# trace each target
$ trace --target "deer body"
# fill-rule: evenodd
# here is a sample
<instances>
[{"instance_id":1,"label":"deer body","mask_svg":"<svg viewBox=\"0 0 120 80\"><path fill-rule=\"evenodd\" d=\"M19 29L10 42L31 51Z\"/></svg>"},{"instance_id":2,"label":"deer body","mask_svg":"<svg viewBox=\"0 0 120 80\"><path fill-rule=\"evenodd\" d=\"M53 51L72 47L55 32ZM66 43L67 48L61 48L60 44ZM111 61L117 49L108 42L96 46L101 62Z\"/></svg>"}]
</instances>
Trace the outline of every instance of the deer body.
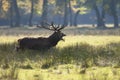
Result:
<instances>
[{"instance_id":1,"label":"deer body","mask_svg":"<svg viewBox=\"0 0 120 80\"><path fill-rule=\"evenodd\" d=\"M20 49L22 50L27 49L40 50L45 50L50 48L56 46L59 41L62 40L64 39L62 38L66 35L63 33L61 33L61 31L56 29L54 33L48 37L44 38L46 37L42 37L34 38L27 37L20 39L18 39L18 46L16 47L17 51Z\"/></svg>"},{"instance_id":2,"label":"deer body","mask_svg":"<svg viewBox=\"0 0 120 80\"><path fill-rule=\"evenodd\" d=\"M19 45L17 49L23 49L21 50L27 49L40 50L45 49L49 49L50 45L49 40L46 38L33 38L25 37L27 38L19 39L18 42Z\"/></svg>"}]
</instances>

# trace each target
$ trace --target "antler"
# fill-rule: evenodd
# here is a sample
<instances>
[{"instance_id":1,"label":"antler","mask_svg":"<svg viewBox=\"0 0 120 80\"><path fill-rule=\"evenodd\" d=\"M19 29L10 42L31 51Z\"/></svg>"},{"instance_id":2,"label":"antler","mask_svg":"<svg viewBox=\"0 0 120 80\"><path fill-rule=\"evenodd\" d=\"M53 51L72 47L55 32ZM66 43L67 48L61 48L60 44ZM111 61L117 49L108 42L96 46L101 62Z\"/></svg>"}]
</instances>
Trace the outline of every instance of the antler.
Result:
<instances>
[{"instance_id":1,"label":"antler","mask_svg":"<svg viewBox=\"0 0 120 80\"><path fill-rule=\"evenodd\" d=\"M47 23L42 23L42 25L37 25L37 27L46 29L54 31L54 28L47 27L43 24L46 24L53 27L52 24L51 22L51 24Z\"/></svg>"},{"instance_id":2,"label":"antler","mask_svg":"<svg viewBox=\"0 0 120 80\"><path fill-rule=\"evenodd\" d=\"M37 27L42 28L49 29L47 30L59 31L65 27L64 25L60 26L60 25L57 26L53 24L55 23L51 22L51 24L50 24L46 22L44 23L46 24L52 27L53 28L47 27L45 26L43 22L42 25L42 26L37 25Z\"/></svg>"},{"instance_id":3,"label":"antler","mask_svg":"<svg viewBox=\"0 0 120 80\"><path fill-rule=\"evenodd\" d=\"M64 28L66 27L64 25L60 26L58 24L58 29L57 30L59 31L63 29Z\"/></svg>"},{"instance_id":4,"label":"antler","mask_svg":"<svg viewBox=\"0 0 120 80\"><path fill-rule=\"evenodd\" d=\"M59 31L63 29L64 28L66 27L63 25L62 26L58 25L59 26L55 25L54 24L52 21L51 25L54 29L55 31Z\"/></svg>"},{"instance_id":5,"label":"antler","mask_svg":"<svg viewBox=\"0 0 120 80\"><path fill-rule=\"evenodd\" d=\"M55 32L57 29L54 24L54 22L51 22L51 25Z\"/></svg>"},{"instance_id":6,"label":"antler","mask_svg":"<svg viewBox=\"0 0 120 80\"><path fill-rule=\"evenodd\" d=\"M50 30L54 30L53 29L43 26L37 25L38 28L42 28Z\"/></svg>"}]
</instances>

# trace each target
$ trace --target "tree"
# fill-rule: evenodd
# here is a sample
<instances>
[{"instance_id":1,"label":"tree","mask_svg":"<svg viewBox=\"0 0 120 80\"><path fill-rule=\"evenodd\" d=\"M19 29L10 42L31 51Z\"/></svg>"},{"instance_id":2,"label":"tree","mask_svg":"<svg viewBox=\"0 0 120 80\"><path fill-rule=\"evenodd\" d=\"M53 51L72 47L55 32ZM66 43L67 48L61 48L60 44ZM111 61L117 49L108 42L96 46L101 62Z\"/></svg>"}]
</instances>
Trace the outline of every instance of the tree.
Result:
<instances>
[{"instance_id":1,"label":"tree","mask_svg":"<svg viewBox=\"0 0 120 80\"><path fill-rule=\"evenodd\" d=\"M109 3L110 10L112 17L113 15L114 23L114 27L117 28L119 27L118 18L117 9L117 5L118 1L116 0L110 0Z\"/></svg>"},{"instance_id":2,"label":"tree","mask_svg":"<svg viewBox=\"0 0 120 80\"><path fill-rule=\"evenodd\" d=\"M73 25L76 26L77 26L78 22L77 24L78 16L79 15L87 14L89 10L90 9L85 6L85 5L87 1L85 0L72 0L71 4L72 6L72 10L74 14L72 17L73 17Z\"/></svg>"},{"instance_id":3,"label":"tree","mask_svg":"<svg viewBox=\"0 0 120 80\"><path fill-rule=\"evenodd\" d=\"M2 0L0 0L0 15L2 12L2 4L3 6Z\"/></svg>"},{"instance_id":4,"label":"tree","mask_svg":"<svg viewBox=\"0 0 120 80\"><path fill-rule=\"evenodd\" d=\"M66 26L68 25L69 22L70 26L74 25L74 23L76 23L74 20L77 20L77 17L80 11L78 13L76 11L77 15L75 16L76 18L74 18L74 13L76 12L74 11L75 8L74 7L75 5L73 5L76 2L76 0L56 0L56 7L57 7L57 11L59 14L63 15L63 24ZM73 9L74 8L74 9Z\"/></svg>"},{"instance_id":5,"label":"tree","mask_svg":"<svg viewBox=\"0 0 120 80\"><path fill-rule=\"evenodd\" d=\"M118 21L119 23L118 18L118 14L117 9L118 11L117 7L118 9L118 5L120 5L120 1L118 0L87 0L87 4L92 6L90 7L95 11L97 20L97 25L98 27L96 28L106 28L105 23L105 14L111 14L109 15L113 16L114 23L114 27L117 28L119 27L119 25Z\"/></svg>"},{"instance_id":6,"label":"tree","mask_svg":"<svg viewBox=\"0 0 120 80\"><path fill-rule=\"evenodd\" d=\"M12 0L8 3L10 3L10 7L9 10L10 14L9 17L10 27L13 27L14 26L13 21L13 5L12 7L13 3Z\"/></svg>"},{"instance_id":7,"label":"tree","mask_svg":"<svg viewBox=\"0 0 120 80\"><path fill-rule=\"evenodd\" d=\"M63 23L64 21L63 25L66 26L68 25L68 9L67 4L68 6L68 1L66 0L64 0L64 18Z\"/></svg>"},{"instance_id":8,"label":"tree","mask_svg":"<svg viewBox=\"0 0 120 80\"><path fill-rule=\"evenodd\" d=\"M47 21L48 7L48 0L43 0L42 11L41 21L42 23L40 24L43 24L44 21Z\"/></svg>"},{"instance_id":9,"label":"tree","mask_svg":"<svg viewBox=\"0 0 120 80\"><path fill-rule=\"evenodd\" d=\"M9 18L10 22L10 26L13 27L19 27L20 25L20 15L18 6L17 1L18 0L10 0L9 3L10 7L9 8L10 15L9 16L10 20ZM15 17L14 18L14 16L15 16Z\"/></svg>"},{"instance_id":10,"label":"tree","mask_svg":"<svg viewBox=\"0 0 120 80\"><path fill-rule=\"evenodd\" d=\"M97 24L98 28L105 28L105 25L104 21L105 17L105 13L103 3L102 6L102 10L101 11L99 10L97 5L96 4L95 2L93 5L93 9L95 10L97 19Z\"/></svg>"},{"instance_id":11,"label":"tree","mask_svg":"<svg viewBox=\"0 0 120 80\"><path fill-rule=\"evenodd\" d=\"M70 19L69 23L70 21L70 26L74 25L73 24L73 19L72 21L73 18L72 13L72 9L71 0L69 0L68 2L69 8L69 13Z\"/></svg>"},{"instance_id":12,"label":"tree","mask_svg":"<svg viewBox=\"0 0 120 80\"><path fill-rule=\"evenodd\" d=\"M73 25L76 26L77 26L77 18L80 12L80 10L77 10L75 14L74 19Z\"/></svg>"},{"instance_id":13,"label":"tree","mask_svg":"<svg viewBox=\"0 0 120 80\"><path fill-rule=\"evenodd\" d=\"M97 23L97 28L103 28L101 29L105 28L105 10L106 0L88 0L86 4L90 7L91 5L91 8L95 11L96 15ZM101 5L101 6L100 7L100 5Z\"/></svg>"},{"instance_id":14,"label":"tree","mask_svg":"<svg viewBox=\"0 0 120 80\"><path fill-rule=\"evenodd\" d=\"M9 4L8 0L0 0L0 18L6 18L7 15L6 14L9 8Z\"/></svg>"},{"instance_id":15,"label":"tree","mask_svg":"<svg viewBox=\"0 0 120 80\"><path fill-rule=\"evenodd\" d=\"M18 0L11 0L13 5L10 6L13 6L15 14L15 19L16 17L15 22L15 27L20 26L20 15L18 6L17 1Z\"/></svg>"},{"instance_id":16,"label":"tree","mask_svg":"<svg viewBox=\"0 0 120 80\"><path fill-rule=\"evenodd\" d=\"M38 10L36 8L38 7L34 6L38 4L36 3L39 3L39 0L35 0L34 2L34 0L30 0L30 13L29 22L29 26L32 26L32 23L33 15L35 11L36 10Z\"/></svg>"},{"instance_id":17,"label":"tree","mask_svg":"<svg viewBox=\"0 0 120 80\"><path fill-rule=\"evenodd\" d=\"M31 10L29 20L29 26L32 26L32 21L34 9L34 0L30 0L31 4Z\"/></svg>"}]
</instances>

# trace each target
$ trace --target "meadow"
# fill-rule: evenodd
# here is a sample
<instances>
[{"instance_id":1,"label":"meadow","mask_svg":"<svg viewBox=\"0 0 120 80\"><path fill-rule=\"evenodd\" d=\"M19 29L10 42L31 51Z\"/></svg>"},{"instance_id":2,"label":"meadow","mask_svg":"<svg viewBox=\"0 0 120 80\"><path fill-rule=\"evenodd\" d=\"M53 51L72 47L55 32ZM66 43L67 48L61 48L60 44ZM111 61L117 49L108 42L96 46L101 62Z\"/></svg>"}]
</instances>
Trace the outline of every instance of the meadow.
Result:
<instances>
[{"instance_id":1,"label":"meadow","mask_svg":"<svg viewBox=\"0 0 120 80\"><path fill-rule=\"evenodd\" d=\"M16 52L15 49L16 44L17 46L17 39L27 36L31 37L46 36L50 35L53 32L41 29L23 28L0 29L0 80L120 80L120 35L120 29L109 29L103 30L91 29L71 28L66 28L66 29L62 31L68 35L65 38L64 37L65 41L60 41L57 46L47 51L42 51L28 50Z\"/></svg>"}]
</instances>

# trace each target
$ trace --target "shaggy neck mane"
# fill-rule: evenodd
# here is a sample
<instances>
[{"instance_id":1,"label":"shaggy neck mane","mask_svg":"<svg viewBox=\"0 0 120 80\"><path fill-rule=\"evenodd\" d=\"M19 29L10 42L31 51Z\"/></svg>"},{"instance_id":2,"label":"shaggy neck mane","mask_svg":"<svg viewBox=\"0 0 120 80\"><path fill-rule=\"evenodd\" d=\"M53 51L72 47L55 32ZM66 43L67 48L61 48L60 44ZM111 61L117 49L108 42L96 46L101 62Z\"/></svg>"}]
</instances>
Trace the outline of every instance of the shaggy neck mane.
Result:
<instances>
[{"instance_id":1,"label":"shaggy neck mane","mask_svg":"<svg viewBox=\"0 0 120 80\"><path fill-rule=\"evenodd\" d=\"M57 45L58 41L60 41L60 39L56 32L55 32L50 36L48 38L49 40L52 45L53 46Z\"/></svg>"}]
</instances>

